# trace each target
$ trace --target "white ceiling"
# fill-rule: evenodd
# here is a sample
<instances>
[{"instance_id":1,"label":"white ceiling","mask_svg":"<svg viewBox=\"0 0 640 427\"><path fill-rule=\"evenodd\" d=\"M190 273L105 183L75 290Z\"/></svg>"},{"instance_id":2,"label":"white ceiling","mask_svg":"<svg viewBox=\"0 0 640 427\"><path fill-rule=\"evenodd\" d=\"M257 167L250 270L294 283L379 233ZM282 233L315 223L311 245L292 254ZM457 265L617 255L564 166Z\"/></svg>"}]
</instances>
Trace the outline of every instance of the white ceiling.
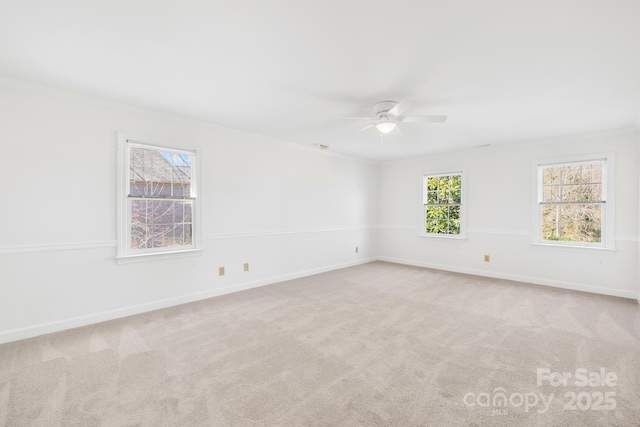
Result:
<instances>
[{"instance_id":1,"label":"white ceiling","mask_svg":"<svg viewBox=\"0 0 640 427\"><path fill-rule=\"evenodd\" d=\"M187 117L306 145L327 144L332 151L375 160L394 159L489 144L502 144L606 130L637 127L640 113L640 0L394 0L327 0L310 2L297 0L244 1L194 0L0 0L0 76L36 83ZM382 136L375 128L355 133L364 123L346 120L340 116L371 115L374 102L390 99L399 101L408 98L414 102L407 114L447 114L446 124L403 123L401 135Z\"/></svg>"}]
</instances>

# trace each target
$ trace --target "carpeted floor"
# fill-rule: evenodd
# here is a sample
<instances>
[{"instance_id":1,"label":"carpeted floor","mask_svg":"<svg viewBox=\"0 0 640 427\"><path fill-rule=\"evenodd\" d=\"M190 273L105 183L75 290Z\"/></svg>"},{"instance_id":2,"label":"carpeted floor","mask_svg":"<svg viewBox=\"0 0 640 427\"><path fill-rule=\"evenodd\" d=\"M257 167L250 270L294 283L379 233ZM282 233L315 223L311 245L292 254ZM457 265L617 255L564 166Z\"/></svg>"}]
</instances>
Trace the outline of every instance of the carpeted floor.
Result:
<instances>
[{"instance_id":1,"label":"carpeted floor","mask_svg":"<svg viewBox=\"0 0 640 427\"><path fill-rule=\"evenodd\" d=\"M12 426L380 426L640 426L640 307L635 301L380 262L375 262L167 309L0 346L0 425Z\"/></svg>"}]
</instances>

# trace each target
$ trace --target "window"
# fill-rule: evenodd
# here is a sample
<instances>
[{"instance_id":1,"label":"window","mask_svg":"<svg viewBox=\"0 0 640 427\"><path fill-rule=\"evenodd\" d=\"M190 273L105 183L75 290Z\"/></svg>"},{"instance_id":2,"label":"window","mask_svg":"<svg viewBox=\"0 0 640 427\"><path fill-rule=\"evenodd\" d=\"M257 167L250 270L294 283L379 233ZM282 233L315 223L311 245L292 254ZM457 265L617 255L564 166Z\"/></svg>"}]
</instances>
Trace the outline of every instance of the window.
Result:
<instances>
[{"instance_id":1,"label":"window","mask_svg":"<svg viewBox=\"0 0 640 427\"><path fill-rule=\"evenodd\" d=\"M464 205L465 196L464 192L465 185L463 181L464 172L455 172L439 174L424 174L423 179L423 198L422 235L457 237L464 237L464 218L465 214Z\"/></svg>"},{"instance_id":2,"label":"window","mask_svg":"<svg viewBox=\"0 0 640 427\"><path fill-rule=\"evenodd\" d=\"M613 204L610 199L612 191L612 171L613 154L600 157L582 158L568 161L542 162L537 163L537 195L536 234L538 243L593 247L613 247L613 241Z\"/></svg>"},{"instance_id":3,"label":"window","mask_svg":"<svg viewBox=\"0 0 640 427\"><path fill-rule=\"evenodd\" d=\"M196 184L195 180L196 152L158 146L121 136L120 146L121 178L121 229L119 245L119 257L128 256L180 252L196 249L195 226L196 208Z\"/></svg>"}]
</instances>

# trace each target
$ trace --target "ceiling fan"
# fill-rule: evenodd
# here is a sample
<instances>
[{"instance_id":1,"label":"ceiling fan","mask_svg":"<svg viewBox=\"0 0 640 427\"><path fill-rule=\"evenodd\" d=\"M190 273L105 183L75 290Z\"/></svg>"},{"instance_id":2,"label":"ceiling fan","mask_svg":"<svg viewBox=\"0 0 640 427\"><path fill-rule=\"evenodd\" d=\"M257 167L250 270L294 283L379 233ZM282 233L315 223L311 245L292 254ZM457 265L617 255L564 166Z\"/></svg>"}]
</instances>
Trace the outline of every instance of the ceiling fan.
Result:
<instances>
[{"instance_id":1,"label":"ceiling fan","mask_svg":"<svg viewBox=\"0 0 640 427\"><path fill-rule=\"evenodd\" d=\"M374 112L374 117L344 117L345 119L364 120L370 120L372 123L359 130L367 129L375 126L381 132L386 134L394 130L399 123L406 122L416 122L439 123L446 122L447 115L402 115L403 111L407 109L405 100L401 103L394 101L382 101L376 103L373 108Z\"/></svg>"}]
</instances>

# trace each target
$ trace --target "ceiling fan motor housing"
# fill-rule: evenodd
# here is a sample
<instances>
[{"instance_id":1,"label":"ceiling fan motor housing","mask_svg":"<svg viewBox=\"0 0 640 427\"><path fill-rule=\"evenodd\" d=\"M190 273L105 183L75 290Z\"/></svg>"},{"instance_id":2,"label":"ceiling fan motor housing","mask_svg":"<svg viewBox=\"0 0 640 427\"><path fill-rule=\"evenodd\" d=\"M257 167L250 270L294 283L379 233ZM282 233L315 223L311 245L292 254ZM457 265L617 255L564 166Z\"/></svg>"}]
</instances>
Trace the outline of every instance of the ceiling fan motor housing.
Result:
<instances>
[{"instance_id":1,"label":"ceiling fan motor housing","mask_svg":"<svg viewBox=\"0 0 640 427\"><path fill-rule=\"evenodd\" d=\"M392 101L382 101L374 104L374 112L376 119L389 119L388 112L398 104L398 102Z\"/></svg>"}]
</instances>

